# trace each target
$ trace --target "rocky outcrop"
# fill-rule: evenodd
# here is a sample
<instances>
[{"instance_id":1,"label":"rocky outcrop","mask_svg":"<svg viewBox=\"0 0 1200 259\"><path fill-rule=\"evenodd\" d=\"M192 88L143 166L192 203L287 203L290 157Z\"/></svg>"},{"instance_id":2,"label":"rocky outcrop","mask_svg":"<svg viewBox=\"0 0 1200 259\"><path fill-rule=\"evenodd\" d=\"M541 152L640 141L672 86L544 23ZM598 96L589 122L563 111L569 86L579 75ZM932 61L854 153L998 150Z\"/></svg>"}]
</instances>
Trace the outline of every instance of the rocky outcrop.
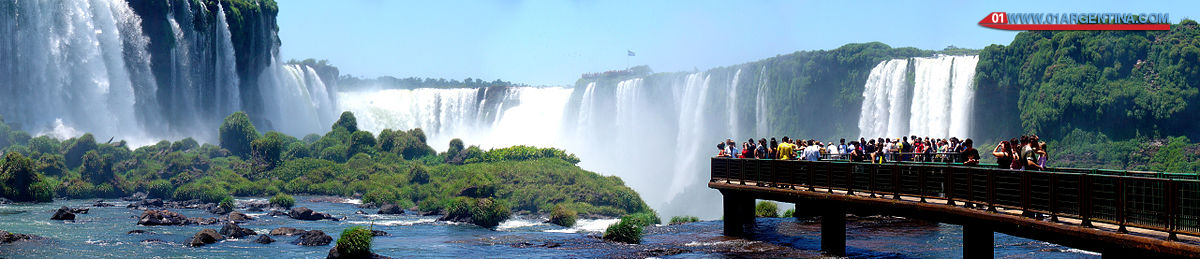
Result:
<instances>
[{"instance_id":1,"label":"rocky outcrop","mask_svg":"<svg viewBox=\"0 0 1200 259\"><path fill-rule=\"evenodd\" d=\"M222 221L228 222L239 223L248 222L246 221L254 220L254 218L243 213L237 212L235 211L221 217Z\"/></svg>"},{"instance_id":2,"label":"rocky outcrop","mask_svg":"<svg viewBox=\"0 0 1200 259\"><path fill-rule=\"evenodd\" d=\"M253 230L241 227L235 224L231 223L226 223L222 228L219 233L222 235L232 238L240 238L248 236L256 235L257 233Z\"/></svg>"},{"instance_id":3,"label":"rocky outcrop","mask_svg":"<svg viewBox=\"0 0 1200 259\"><path fill-rule=\"evenodd\" d=\"M305 230L292 228L288 227L280 227L270 231L269 235L276 236L289 236L298 235L306 232Z\"/></svg>"},{"instance_id":4,"label":"rocky outcrop","mask_svg":"<svg viewBox=\"0 0 1200 259\"><path fill-rule=\"evenodd\" d=\"M53 220L74 220L76 216L75 214L71 212L73 210L69 208L64 206L60 208L59 208L51 218Z\"/></svg>"},{"instance_id":5,"label":"rocky outcrop","mask_svg":"<svg viewBox=\"0 0 1200 259\"><path fill-rule=\"evenodd\" d=\"M188 246L196 247L214 243L225 238L215 230L211 229L204 229L193 236L188 242Z\"/></svg>"},{"instance_id":6,"label":"rocky outcrop","mask_svg":"<svg viewBox=\"0 0 1200 259\"><path fill-rule=\"evenodd\" d=\"M268 235L259 235L259 237L254 241L255 243L264 244L269 244L275 242L275 240Z\"/></svg>"},{"instance_id":7,"label":"rocky outcrop","mask_svg":"<svg viewBox=\"0 0 1200 259\"><path fill-rule=\"evenodd\" d=\"M165 210L146 210L139 218L138 225L152 226L159 225L208 225L215 224L219 221L215 218L189 218L178 213Z\"/></svg>"},{"instance_id":8,"label":"rocky outcrop","mask_svg":"<svg viewBox=\"0 0 1200 259\"><path fill-rule=\"evenodd\" d=\"M378 254L372 253L369 255L349 255L343 254L338 248L336 244L330 251L327 255L326 259L341 259L360 258L383 259L390 259L390 257L384 256Z\"/></svg>"},{"instance_id":9,"label":"rocky outcrop","mask_svg":"<svg viewBox=\"0 0 1200 259\"><path fill-rule=\"evenodd\" d=\"M107 203L102 200L98 200L90 206L95 207L112 207L116 206L116 205L109 203Z\"/></svg>"},{"instance_id":10,"label":"rocky outcrop","mask_svg":"<svg viewBox=\"0 0 1200 259\"><path fill-rule=\"evenodd\" d=\"M15 242L33 240L40 240L45 238L39 236L27 234L21 234L11 233L6 231L0 230L0 244L7 244Z\"/></svg>"},{"instance_id":11,"label":"rocky outcrop","mask_svg":"<svg viewBox=\"0 0 1200 259\"><path fill-rule=\"evenodd\" d=\"M403 214L405 213L403 209L393 204L386 204L381 207L377 213L378 214L389 214L394 215L399 214Z\"/></svg>"},{"instance_id":12,"label":"rocky outcrop","mask_svg":"<svg viewBox=\"0 0 1200 259\"><path fill-rule=\"evenodd\" d=\"M151 234L155 233L147 230L136 229L134 230L129 231L126 233L130 235L137 234Z\"/></svg>"},{"instance_id":13,"label":"rocky outcrop","mask_svg":"<svg viewBox=\"0 0 1200 259\"><path fill-rule=\"evenodd\" d=\"M304 207L300 207L294 208L288 213L288 216L294 219L314 221L319 220L328 219L337 221L338 220L334 218L329 214L325 213L315 212L308 208Z\"/></svg>"},{"instance_id":14,"label":"rocky outcrop","mask_svg":"<svg viewBox=\"0 0 1200 259\"><path fill-rule=\"evenodd\" d=\"M295 240L292 243L292 244L304 246L324 246L329 244L333 241L332 237L319 230L311 230L303 233Z\"/></svg>"},{"instance_id":15,"label":"rocky outcrop","mask_svg":"<svg viewBox=\"0 0 1200 259\"><path fill-rule=\"evenodd\" d=\"M371 230L372 234L372 236L376 237L381 236L390 236L390 234L384 231L378 230Z\"/></svg>"},{"instance_id":16,"label":"rocky outcrop","mask_svg":"<svg viewBox=\"0 0 1200 259\"><path fill-rule=\"evenodd\" d=\"M128 208L133 208L143 210L154 208L160 208L164 207L164 202L160 199L142 199L134 202L126 206Z\"/></svg>"}]
</instances>

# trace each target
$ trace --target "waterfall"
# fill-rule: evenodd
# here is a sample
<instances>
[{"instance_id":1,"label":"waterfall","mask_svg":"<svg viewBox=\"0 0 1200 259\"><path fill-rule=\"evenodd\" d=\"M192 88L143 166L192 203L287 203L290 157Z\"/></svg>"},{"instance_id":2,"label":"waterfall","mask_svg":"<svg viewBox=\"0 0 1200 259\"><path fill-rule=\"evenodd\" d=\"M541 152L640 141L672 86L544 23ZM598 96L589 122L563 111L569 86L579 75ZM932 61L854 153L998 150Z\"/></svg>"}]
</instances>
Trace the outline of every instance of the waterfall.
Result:
<instances>
[{"instance_id":1,"label":"waterfall","mask_svg":"<svg viewBox=\"0 0 1200 259\"><path fill-rule=\"evenodd\" d=\"M769 91L766 71L767 71L766 65L760 69L758 86L755 99L756 131L756 136L763 137L768 135L769 127L767 117L768 117L767 110L767 98L769 95Z\"/></svg>"},{"instance_id":2,"label":"waterfall","mask_svg":"<svg viewBox=\"0 0 1200 259\"><path fill-rule=\"evenodd\" d=\"M861 135L867 137L894 137L906 135L937 137L966 137L970 134L968 130L970 109L974 93L973 79L978 56L954 56L940 55L931 58L894 59L881 62L872 69L864 87L862 108L858 124ZM907 80L910 72L913 77L911 83Z\"/></svg>"},{"instance_id":3,"label":"waterfall","mask_svg":"<svg viewBox=\"0 0 1200 259\"><path fill-rule=\"evenodd\" d=\"M149 119L157 119L142 112L151 103L157 88L150 72L146 45L148 41L141 31L140 20L125 1L22 1L5 3L0 19L6 36L0 39L4 48L0 48L0 62L5 69L0 71L0 87L4 93L0 100L0 110L6 122L19 128L36 132L50 130L56 127L55 122L86 130L101 136L127 136L133 138L143 138L147 126L155 125Z\"/></svg>"},{"instance_id":4,"label":"waterfall","mask_svg":"<svg viewBox=\"0 0 1200 259\"><path fill-rule=\"evenodd\" d=\"M738 101L738 85L742 70L739 68L735 73L731 83L727 86L728 91L726 94L727 98L726 103L726 109L729 113L729 122L728 127L730 130L729 135L740 137L738 130L740 127L738 119L738 106L736 105Z\"/></svg>"},{"instance_id":5,"label":"waterfall","mask_svg":"<svg viewBox=\"0 0 1200 259\"><path fill-rule=\"evenodd\" d=\"M716 130L720 128L711 128L705 122L705 107L707 107L710 76L702 72L688 75L684 85L682 86L683 92L678 120L679 130L676 141L676 166L667 195L668 199L672 199L692 183L700 169L697 164L702 156L697 156L703 153L701 149L704 138L704 130Z\"/></svg>"},{"instance_id":6,"label":"waterfall","mask_svg":"<svg viewBox=\"0 0 1200 259\"><path fill-rule=\"evenodd\" d=\"M213 64L214 71L213 80L214 84L213 88L217 89L215 96L217 99L214 103L214 108L213 112L219 117L232 113L240 109L241 105L241 98L238 85L240 81L237 76L235 55L232 40L232 35L228 26L223 6L218 2L218 14L216 36L218 43L217 48L215 48L216 58ZM321 84L321 88L325 87L318 78L315 82ZM328 121L328 118L322 118L322 121Z\"/></svg>"}]
</instances>

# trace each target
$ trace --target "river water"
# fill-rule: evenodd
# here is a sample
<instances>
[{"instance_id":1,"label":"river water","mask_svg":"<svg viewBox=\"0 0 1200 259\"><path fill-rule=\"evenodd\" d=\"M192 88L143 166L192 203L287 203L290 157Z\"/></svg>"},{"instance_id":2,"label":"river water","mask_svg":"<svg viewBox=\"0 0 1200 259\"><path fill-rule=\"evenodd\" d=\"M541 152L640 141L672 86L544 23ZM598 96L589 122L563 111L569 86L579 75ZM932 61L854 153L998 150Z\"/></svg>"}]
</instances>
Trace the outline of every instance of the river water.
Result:
<instances>
[{"instance_id":1,"label":"river water","mask_svg":"<svg viewBox=\"0 0 1200 259\"><path fill-rule=\"evenodd\" d=\"M648 227L641 245L629 245L605 242L600 239L600 231L615 220L581 220L575 228L564 228L544 223L545 219L530 215L519 215L492 230L466 224L438 222L435 217L410 215L373 215L374 210L358 208L354 200L339 202L316 201L308 197L297 196L297 205L345 218L340 221L301 221L283 217L272 217L259 213L247 213L257 219L240 225L262 234L278 227L322 230L336 239L342 229L355 225L370 225L391 235L374 238L373 252L396 258L427 257L512 257L521 258L540 257L559 258L582 257L709 257L788 257L811 258L826 257L820 252L819 221L789 218L759 219L755 236L745 239L723 237L721 233L722 221L708 221L679 225ZM123 207L129 202L107 201L119 206L91 208L88 214L78 214L75 221L55 221L49 219L56 208L63 206L89 208L96 200L58 200L52 203L0 205L0 230L43 236L44 240L18 242L0 246L0 258L103 258L188 257L211 258L233 257L270 258L323 258L333 245L308 247L289 244L296 237L278 236L273 244L254 244L253 236L238 240L230 239L202 247L186 247L185 242L203 228L220 229L221 225L195 226L140 226L135 224L142 211ZM857 258L954 258L962 255L960 226L888 217L851 218L848 222L847 239L849 257ZM1098 254L996 233L996 257L1027 258L1095 258ZM193 209L172 209L190 217L216 217L206 211ZM136 229L152 232L147 234L125 234ZM355 214L359 209L369 213L365 215ZM255 199L242 197L239 203Z\"/></svg>"}]
</instances>

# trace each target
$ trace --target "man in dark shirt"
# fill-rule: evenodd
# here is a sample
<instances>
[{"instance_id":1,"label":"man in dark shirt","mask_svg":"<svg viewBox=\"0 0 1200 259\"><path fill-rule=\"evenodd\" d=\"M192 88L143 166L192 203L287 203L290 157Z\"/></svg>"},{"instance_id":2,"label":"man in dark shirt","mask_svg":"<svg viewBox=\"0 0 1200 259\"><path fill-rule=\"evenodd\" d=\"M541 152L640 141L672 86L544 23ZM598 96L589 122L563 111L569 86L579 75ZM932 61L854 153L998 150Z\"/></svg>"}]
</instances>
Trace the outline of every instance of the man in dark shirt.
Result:
<instances>
[{"instance_id":1,"label":"man in dark shirt","mask_svg":"<svg viewBox=\"0 0 1200 259\"><path fill-rule=\"evenodd\" d=\"M973 141L968 138L963 142L962 146L964 150L961 154L961 158L964 165L974 166L979 164L979 155L978 150L973 148Z\"/></svg>"}]
</instances>

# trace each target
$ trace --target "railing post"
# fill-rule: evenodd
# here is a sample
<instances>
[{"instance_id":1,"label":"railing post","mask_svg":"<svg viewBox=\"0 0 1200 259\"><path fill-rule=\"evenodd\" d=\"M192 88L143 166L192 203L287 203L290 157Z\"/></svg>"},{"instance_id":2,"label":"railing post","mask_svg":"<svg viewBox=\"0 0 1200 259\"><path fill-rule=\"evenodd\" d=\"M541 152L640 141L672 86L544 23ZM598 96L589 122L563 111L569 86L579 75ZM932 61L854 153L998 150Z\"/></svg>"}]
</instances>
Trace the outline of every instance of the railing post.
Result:
<instances>
[{"instance_id":1,"label":"railing post","mask_svg":"<svg viewBox=\"0 0 1200 259\"><path fill-rule=\"evenodd\" d=\"M860 167L860 165L852 163L847 163L849 168L846 179L846 187L847 195L854 195L854 174Z\"/></svg>"},{"instance_id":2,"label":"railing post","mask_svg":"<svg viewBox=\"0 0 1200 259\"><path fill-rule=\"evenodd\" d=\"M967 197L964 205L968 207L974 207L973 201L978 201L975 191L975 184L974 180L976 171L975 169L962 169L963 171L967 171Z\"/></svg>"},{"instance_id":3,"label":"railing post","mask_svg":"<svg viewBox=\"0 0 1200 259\"><path fill-rule=\"evenodd\" d=\"M815 166L811 163L805 162L807 178L808 179L807 183L809 191L814 192L815 192Z\"/></svg>"},{"instance_id":4,"label":"railing post","mask_svg":"<svg viewBox=\"0 0 1200 259\"><path fill-rule=\"evenodd\" d=\"M892 170L888 170L891 172L893 199L898 200L902 199L899 194L901 188L900 179L900 172L898 164L891 164Z\"/></svg>"},{"instance_id":5,"label":"railing post","mask_svg":"<svg viewBox=\"0 0 1200 259\"><path fill-rule=\"evenodd\" d=\"M1177 182L1172 179L1168 179L1166 183L1167 187L1166 199L1167 209L1166 217L1167 217L1168 240L1178 241L1179 240L1176 233L1178 228L1179 220L1181 210L1179 207L1179 187Z\"/></svg>"},{"instance_id":6,"label":"railing post","mask_svg":"<svg viewBox=\"0 0 1200 259\"><path fill-rule=\"evenodd\" d=\"M948 167L944 169L944 183L945 188L944 190L947 201L947 205L952 206L956 206L954 199L953 173L958 169L955 167Z\"/></svg>"},{"instance_id":7,"label":"railing post","mask_svg":"<svg viewBox=\"0 0 1200 259\"><path fill-rule=\"evenodd\" d=\"M868 186L868 191L871 198L876 198L876 180L878 173L879 167L872 162L870 165L869 181Z\"/></svg>"},{"instance_id":8,"label":"railing post","mask_svg":"<svg viewBox=\"0 0 1200 259\"><path fill-rule=\"evenodd\" d=\"M832 170L833 166L833 164L829 162L824 162L827 164L823 164L823 165L826 170L825 170L827 181L826 187L827 189L827 193L833 193L833 189L834 185L833 181L834 177L834 171L836 170Z\"/></svg>"},{"instance_id":9,"label":"railing post","mask_svg":"<svg viewBox=\"0 0 1200 259\"><path fill-rule=\"evenodd\" d=\"M1049 175L1050 177L1048 186L1049 190L1049 206L1051 218L1051 222L1058 222L1057 211L1058 213L1058 198L1059 196L1057 190L1059 175L1058 173L1050 173Z\"/></svg>"},{"instance_id":10,"label":"railing post","mask_svg":"<svg viewBox=\"0 0 1200 259\"><path fill-rule=\"evenodd\" d=\"M1021 186L1020 191L1021 199L1022 215L1026 217L1034 217L1036 214L1030 211L1031 203L1031 193L1032 189L1031 184L1031 171L1026 171L1018 171L1020 178Z\"/></svg>"},{"instance_id":11,"label":"railing post","mask_svg":"<svg viewBox=\"0 0 1200 259\"><path fill-rule=\"evenodd\" d=\"M916 166L913 168L917 168L919 185L919 193L920 198L919 202L924 203L926 202L926 181L928 169L923 166Z\"/></svg>"},{"instance_id":12,"label":"railing post","mask_svg":"<svg viewBox=\"0 0 1200 259\"><path fill-rule=\"evenodd\" d=\"M985 170L987 173L987 193L988 211L994 212L996 211L995 198L994 196L995 192L995 183L994 179L995 171L991 170Z\"/></svg>"},{"instance_id":13,"label":"railing post","mask_svg":"<svg viewBox=\"0 0 1200 259\"><path fill-rule=\"evenodd\" d=\"M1093 227L1091 223L1092 211L1091 201L1093 198L1090 189L1091 185L1090 183L1092 176L1091 174L1081 174L1079 181L1079 208L1081 219L1081 226L1088 227Z\"/></svg>"},{"instance_id":14,"label":"railing post","mask_svg":"<svg viewBox=\"0 0 1200 259\"><path fill-rule=\"evenodd\" d=\"M1128 233L1128 230L1126 228L1127 219L1126 210L1126 199L1125 184L1124 177L1116 177L1117 181L1116 187L1117 197L1117 207L1118 221L1119 225L1118 232L1123 233Z\"/></svg>"}]
</instances>

